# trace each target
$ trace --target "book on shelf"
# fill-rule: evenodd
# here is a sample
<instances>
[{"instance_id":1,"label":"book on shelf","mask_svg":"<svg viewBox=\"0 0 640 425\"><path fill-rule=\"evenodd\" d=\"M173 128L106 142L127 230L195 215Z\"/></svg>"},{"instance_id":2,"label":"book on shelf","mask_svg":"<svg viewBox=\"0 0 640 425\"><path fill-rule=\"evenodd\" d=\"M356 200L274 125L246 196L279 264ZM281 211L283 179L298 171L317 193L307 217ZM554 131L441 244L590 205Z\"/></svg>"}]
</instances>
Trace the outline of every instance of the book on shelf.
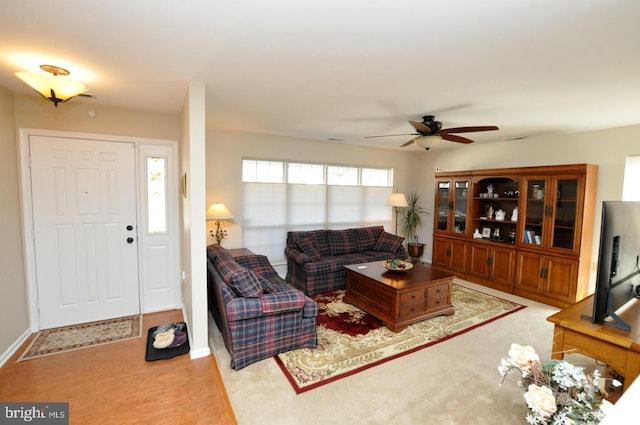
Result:
<instances>
[{"instance_id":1,"label":"book on shelf","mask_svg":"<svg viewBox=\"0 0 640 425\"><path fill-rule=\"evenodd\" d=\"M533 244L536 243L536 236L534 231L532 230L525 230L525 243Z\"/></svg>"}]
</instances>

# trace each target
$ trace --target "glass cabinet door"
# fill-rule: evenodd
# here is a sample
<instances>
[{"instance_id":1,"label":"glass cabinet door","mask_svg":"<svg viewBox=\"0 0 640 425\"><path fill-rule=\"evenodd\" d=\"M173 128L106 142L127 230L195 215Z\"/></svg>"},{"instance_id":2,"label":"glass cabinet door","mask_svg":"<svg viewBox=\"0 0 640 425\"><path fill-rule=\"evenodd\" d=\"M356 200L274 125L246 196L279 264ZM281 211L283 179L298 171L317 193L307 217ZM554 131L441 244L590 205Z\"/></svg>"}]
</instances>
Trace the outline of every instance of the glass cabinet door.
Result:
<instances>
[{"instance_id":1,"label":"glass cabinet door","mask_svg":"<svg viewBox=\"0 0 640 425\"><path fill-rule=\"evenodd\" d=\"M450 203L450 189L451 185L450 181L438 181L437 188L438 188L437 199L437 206L436 204L437 213L436 230L441 231L450 231L449 227L448 214Z\"/></svg>"},{"instance_id":2,"label":"glass cabinet door","mask_svg":"<svg viewBox=\"0 0 640 425\"><path fill-rule=\"evenodd\" d=\"M466 233L467 205L467 198L470 186L470 182L467 180L454 180L454 188L455 196L453 200L453 209L452 213L454 214L453 223L453 232L462 234Z\"/></svg>"},{"instance_id":3,"label":"glass cabinet door","mask_svg":"<svg viewBox=\"0 0 640 425\"><path fill-rule=\"evenodd\" d=\"M546 242L544 239L544 224L545 216L549 213L545 205L546 180L542 179L526 180L526 189L525 210L526 214L524 226L524 231L521 237L524 244L530 244L541 245Z\"/></svg>"},{"instance_id":4,"label":"glass cabinet door","mask_svg":"<svg viewBox=\"0 0 640 425\"><path fill-rule=\"evenodd\" d=\"M553 205L550 213L553 213L551 245L554 248L573 250L575 249L575 242L577 214L577 204L579 181L577 178L562 178L553 181Z\"/></svg>"}]
</instances>

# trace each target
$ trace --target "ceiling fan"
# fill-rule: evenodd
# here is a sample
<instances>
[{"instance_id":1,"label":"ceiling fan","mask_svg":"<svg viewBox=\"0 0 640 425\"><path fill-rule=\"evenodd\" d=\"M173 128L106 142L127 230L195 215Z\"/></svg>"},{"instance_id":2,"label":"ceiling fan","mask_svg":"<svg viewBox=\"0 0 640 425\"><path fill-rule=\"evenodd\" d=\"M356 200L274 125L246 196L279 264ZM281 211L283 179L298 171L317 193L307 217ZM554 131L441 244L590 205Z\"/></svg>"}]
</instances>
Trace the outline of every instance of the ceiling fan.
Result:
<instances>
[{"instance_id":1,"label":"ceiling fan","mask_svg":"<svg viewBox=\"0 0 640 425\"><path fill-rule=\"evenodd\" d=\"M420 146L428 150L430 146L426 144L422 144L420 139L429 136L437 137L449 141L468 144L473 142L473 140L452 133L463 133L498 130L498 126L477 126L455 127L442 129L442 123L435 120L434 115L427 115L422 117L424 121L420 122L410 120L409 122L417 132L414 133L374 136L367 136L364 138L386 137L393 136L410 135L417 136L404 143L401 147L407 146L415 142Z\"/></svg>"}]
</instances>

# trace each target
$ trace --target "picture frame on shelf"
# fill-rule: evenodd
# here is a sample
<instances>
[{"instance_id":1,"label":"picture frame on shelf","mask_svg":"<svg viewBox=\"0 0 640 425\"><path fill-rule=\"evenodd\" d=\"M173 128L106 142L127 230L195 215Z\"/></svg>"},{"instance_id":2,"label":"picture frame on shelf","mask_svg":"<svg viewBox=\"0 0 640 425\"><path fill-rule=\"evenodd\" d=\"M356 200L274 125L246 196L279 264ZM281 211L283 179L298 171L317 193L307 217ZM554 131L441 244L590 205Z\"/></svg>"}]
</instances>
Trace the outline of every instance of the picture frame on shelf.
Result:
<instances>
[{"instance_id":1,"label":"picture frame on shelf","mask_svg":"<svg viewBox=\"0 0 640 425\"><path fill-rule=\"evenodd\" d=\"M482 237L485 238L491 238L491 230L493 230L489 227L484 227L482 230Z\"/></svg>"}]
</instances>

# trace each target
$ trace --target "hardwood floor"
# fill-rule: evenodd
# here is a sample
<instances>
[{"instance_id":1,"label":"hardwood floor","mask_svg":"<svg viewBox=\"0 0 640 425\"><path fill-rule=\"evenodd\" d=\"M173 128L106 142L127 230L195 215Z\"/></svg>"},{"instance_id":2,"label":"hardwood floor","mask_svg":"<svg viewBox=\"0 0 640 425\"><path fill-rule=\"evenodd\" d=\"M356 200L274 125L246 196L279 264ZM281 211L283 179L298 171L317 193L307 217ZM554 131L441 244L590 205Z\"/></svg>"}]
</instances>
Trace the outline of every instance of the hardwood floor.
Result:
<instances>
[{"instance_id":1,"label":"hardwood floor","mask_svg":"<svg viewBox=\"0 0 640 425\"><path fill-rule=\"evenodd\" d=\"M237 423L213 355L191 361L188 354L165 360L145 362L146 332L148 328L170 322L183 321L180 309L143 315L143 335L139 338L47 357L15 363L31 341L33 334L0 370L0 402L20 401L37 402L69 402L70 424L201 424L224 425Z\"/></svg>"}]
</instances>

